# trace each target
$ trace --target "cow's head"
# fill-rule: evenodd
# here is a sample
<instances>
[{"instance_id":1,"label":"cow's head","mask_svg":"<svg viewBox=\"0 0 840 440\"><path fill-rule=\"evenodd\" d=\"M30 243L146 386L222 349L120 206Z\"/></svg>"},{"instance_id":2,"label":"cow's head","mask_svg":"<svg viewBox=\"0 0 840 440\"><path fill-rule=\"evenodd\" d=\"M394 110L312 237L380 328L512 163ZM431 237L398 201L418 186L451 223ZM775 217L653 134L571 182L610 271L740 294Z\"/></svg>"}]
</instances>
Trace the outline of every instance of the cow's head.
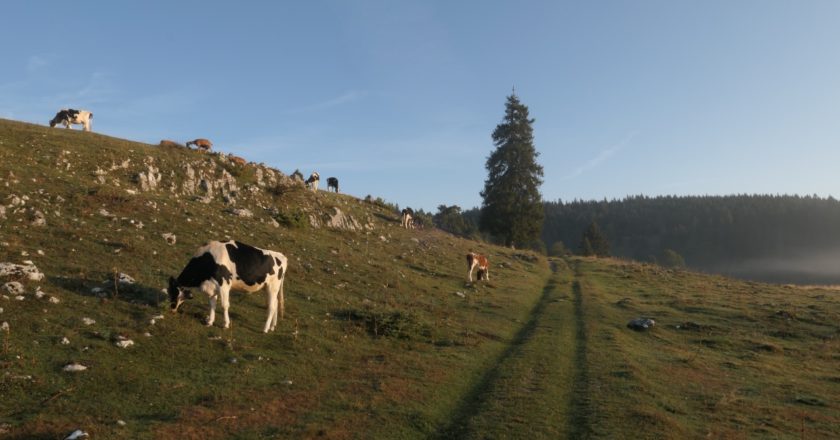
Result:
<instances>
[{"instance_id":1,"label":"cow's head","mask_svg":"<svg viewBox=\"0 0 840 440\"><path fill-rule=\"evenodd\" d=\"M170 300L171 311L176 312L181 304L188 299L192 299L193 295L188 289L183 288L178 285L177 281L174 277L170 277L169 281L169 285L167 290Z\"/></svg>"},{"instance_id":2,"label":"cow's head","mask_svg":"<svg viewBox=\"0 0 840 440\"><path fill-rule=\"evenodd\" d=\"M60 113L54 117L49 123L50 127L54 127L58 124L62 122L65 119Z\"/></svg>"}]
</instances>

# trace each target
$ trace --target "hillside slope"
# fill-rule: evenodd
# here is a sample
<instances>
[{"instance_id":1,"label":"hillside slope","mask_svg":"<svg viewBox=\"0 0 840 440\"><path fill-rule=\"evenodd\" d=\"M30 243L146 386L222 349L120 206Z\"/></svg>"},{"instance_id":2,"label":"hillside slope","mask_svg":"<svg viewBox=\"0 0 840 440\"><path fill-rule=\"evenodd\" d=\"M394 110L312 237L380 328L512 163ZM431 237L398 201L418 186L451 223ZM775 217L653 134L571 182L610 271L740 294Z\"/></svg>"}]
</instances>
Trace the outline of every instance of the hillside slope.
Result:
<instances>
[{"instance_id":1,"label":"hillside slope","mask_svg":"<svg viewBox=\"0 0 840 440\"><path fill-rule=\"evenodd\" d=\"M611 259L553 259L465 240L434 230L403 230L389 205L331 193L307 191L278 171L254 164L236 165L223 156L141 144L99 135L0 120L0 263L32 263L46 276L38 282L19 274L0 278L0 289L16 280L24 293L0 292L0 439L56 439L77 428L107 439L412 438L840 438L840 295L837 290L751 283ZM179 272L197 247L209 240L231 238L283 252L290 260L286 291L286 316L275 333L261 334L266 304L263 295L233 294L230 329L203 326L208 301L197 296L177 314L170 313L162 291L168 277ZM472 249L490 256L491 282L466 285L464 255ZM658 324L647 333L629 330L626 322L639 316L653 317ZM82 372L64 372L73 363L88 367ZM134 278L134 284L119 283L120 273Z\"/></svg>"},{"instance_id":2,"label":"hillside slope","mask_svg":"<svg viewBox=\"0 0 840 440\"><path fill-rule=\"evenodd\" d=\"M408 231L400 228L396 214L386 206L343 195L307 191L277 171L252 164L237 166L220 156L129 142L97 134L0 121L0 200L5 207L0 224L0 262L20 263L30 259L46 277L41 282L21 280L26 290L19 302L10 294L0 301L0 317L10 328L2 334L0 428L10 438L54 438L77 427L103 438L202 438L302 436L349 437L361 433L423 437L449 422L448 416L484 366L499 353L527 315L548 273L546 263L532 255L465 241L434 230ZM208 301L196 296L179 315L169 314L162 290L169 275L177 274L198 246L211 239L230 239L284 252L290 261L286 292L286 318L273 335L260 333L265 314L263 295L233 294L231 310L232 330L203 326ZM491 283L465 288L465 254L472 249L487 254L494 263ZM115 273L125 273L137 281L131 285L114 283ZM61 369L74 361L89 369L69 374ZM135 343L125 350L115 345L123 337ZM175 244L169 244L163 234L174 234Z\"/></svg>"}]
</instances>

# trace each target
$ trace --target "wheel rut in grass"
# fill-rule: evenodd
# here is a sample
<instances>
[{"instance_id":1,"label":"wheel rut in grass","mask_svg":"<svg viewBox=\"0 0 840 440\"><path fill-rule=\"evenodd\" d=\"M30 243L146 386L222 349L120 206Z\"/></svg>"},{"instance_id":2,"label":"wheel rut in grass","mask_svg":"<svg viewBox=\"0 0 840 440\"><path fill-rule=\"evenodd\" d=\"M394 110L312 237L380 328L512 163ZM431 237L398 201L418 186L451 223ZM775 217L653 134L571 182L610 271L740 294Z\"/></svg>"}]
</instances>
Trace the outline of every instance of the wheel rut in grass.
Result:
<instances>
[{"instance_id":1,"label":"wheel rut in grass","mask_svg":"<svg viewBox=\"0 0 840 440\"><path fill-rule=\"evenodd\" d=\"M580 280L581 275L579 268L575 267L575 278L572 284L572 288L575 328L574 375L572 396L570 404L570 416L568 420L568 432L570 438L580 439L593 437L590 421L589 376L587 360L587 331L584 307L584 298Z\"/></svg>"},{"instance_id":2,"label":"wheel rut in grass","mask_svg":"<svg viewBox=\"0 0 840 440\"><path fill-rule=\"evenodd\" d=\"M526 434L536 438L580 438L589 437L586 357L586 328L583 322L583 306L580 282L571 283L568 271L560 271L552 263L552 275L543 289L542 294L530 312L527 322L520 328L506 348L465 395L447 425L437 433L436 438L483 438L521 436Z\"/></svg>"}]
</instances>

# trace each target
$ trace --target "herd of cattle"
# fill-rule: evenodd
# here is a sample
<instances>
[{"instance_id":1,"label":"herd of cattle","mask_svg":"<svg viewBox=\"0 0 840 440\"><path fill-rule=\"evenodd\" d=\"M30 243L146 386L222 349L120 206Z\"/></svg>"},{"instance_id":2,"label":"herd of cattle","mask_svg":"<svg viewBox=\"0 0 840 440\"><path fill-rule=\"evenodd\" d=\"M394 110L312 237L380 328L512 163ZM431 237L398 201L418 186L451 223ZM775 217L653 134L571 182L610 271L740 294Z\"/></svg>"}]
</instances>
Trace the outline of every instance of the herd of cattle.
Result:
<instances>
[{"instance_id":1,"label":"herd of cattle","mask_svg":"<svg viewBox=\"0 0 840 440\"><path fill-rule=\"evenodd\" d=\"M167 291L169 296L171 311L175 313L184 301L193 298L189 288L197 288L208 296L210 308L206 324L211 327L215 320L216 302L221 302L225 329L230 327L229 307L231 290L249 292L266 291L268 310L263 332L273 331L276 327L278 316L283 320L284 310L284 299L283 286L289 260L280 252L262 249L232 240L226 242L212 241L198 249L177 278L170 277ZM73 125L82 125L85 131L90 131L93 114L87 110L61 109L49 123L51 128L60 124L69 129ZM473 271L477 269L477 280L489 280L489 264L487 258L471 251L466 257L468 268L468 282L473 283ZM407 229L414 229L414 212L410 207L401 211L401 226ZM209 139L198 138L186 143L185 147L193 146L200 151L210 151L213 144ZM304 182L307 188L317 192L320 179L319 173L313 172ZM330 176L327 180L328 189L339 193L339 183L337 178ZM162 140L160 146L181 146L174 141ZM236 156L229 157L235 163L245 164L245 160ZM298 177L302 180L302 175L296 171L292 178Z\"/></svg>"}]
</instances>

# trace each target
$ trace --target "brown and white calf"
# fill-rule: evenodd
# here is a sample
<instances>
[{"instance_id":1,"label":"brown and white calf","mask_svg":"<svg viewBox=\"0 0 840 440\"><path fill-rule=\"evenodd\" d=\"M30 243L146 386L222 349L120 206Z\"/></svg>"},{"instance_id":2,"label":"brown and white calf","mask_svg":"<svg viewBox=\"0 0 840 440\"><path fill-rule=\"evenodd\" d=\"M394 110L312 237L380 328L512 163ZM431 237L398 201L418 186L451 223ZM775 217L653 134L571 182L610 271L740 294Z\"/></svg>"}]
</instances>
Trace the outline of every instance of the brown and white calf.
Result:
<instances>
[{"instance_id":1,"label":"brown and white calf","mask_svg":"<svg viewBox=\"0 0 840 440\"><path fill-rule=\"evenodd\" d=\"M68 130L71 126L71 124L79 125L83 125L84 131L91 132L91 121L94 115L90 112L85 110L65 109L61 109L50 122L50 127L54 127L59 124L63 124Z\"/></svg>"},{"instance_id":2,"label":"brown and white calf","mask_svg":"<svg viewBox=\"0 0 840 440\"><path fill-rule=\"evenodd\" d=\"M210 308L207 325L212 326L215 319L216 300L221 300L225 329L230 326L229 310L231 290L254 292L264 288L267 296L268 314L263 332L273 331L276 327L279 301L279 313L282 320L284 313L284 299L283 286L288 260L282 253L258 248L236 241L231 240L226 242L213 241L199 248L177 278L170 276L168 291L173 313L187 299L193 298L188 288L198 288L209 296Z\"/></svg>"},{"instance_id":3,"label":"brown and white calf","mask_svg":"<svg viewBox=\"0 0 840 440\"><path fill-rule=\"evenodd\" d=\"M475 268L478 267L477 277L477 281L483 279L489 281L489 262L485 256L472 252L468 253L466 256L469 270L468 277L469 282L472 282L472 273Z\"/></svg>"},{"instance_id":4,"label":"brown and white calf","mask_svg":"<svg viewBox=\"0 0 840 440\"><path fill-rule=\"evenodd\" d=\"M207 139L202 138L198 138L188 142L184 145L188 148L192 145L195 145L196 149L206 151L210 151L213 145L211 141Z\"/></svg>"}]
</instances>

